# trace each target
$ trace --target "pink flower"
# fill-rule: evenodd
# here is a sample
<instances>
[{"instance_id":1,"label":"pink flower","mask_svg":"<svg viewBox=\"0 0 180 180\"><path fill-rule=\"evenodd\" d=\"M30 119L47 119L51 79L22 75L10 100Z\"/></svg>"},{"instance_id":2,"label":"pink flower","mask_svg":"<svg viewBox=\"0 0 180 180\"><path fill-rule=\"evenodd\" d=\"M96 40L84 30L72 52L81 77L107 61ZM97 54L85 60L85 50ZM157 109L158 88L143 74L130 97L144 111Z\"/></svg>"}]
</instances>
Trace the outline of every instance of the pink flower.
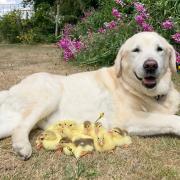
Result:
<instances>
[{"instance_id":1,"label":"pink flower","mask_svg":"<svg viewBox=\"0 0 180 180\"><path fill-rule=\"evenodd\" d=\"M171 20L167 20L162 23L162 27L165 29L172 29L174 25L172 21Z\"/></svg>"},{"instance_id":2,"label":"pink flower","mask_svg":"<svg viewBox=\"0 0 180 180\"><path fill-rule=\"evenodd\" d=\"M117 25L115 21L114 20L108 23L105 23L105 27L109 29L114 29L116 26Z\"/></svg>"},{"instance_id":3,"label":"pink flower","mask_svg":"<svg viewBox=\"0 0 180 180\"><path fill-rule=\"evenodd\" d=\"M63 49L64 53L64 60L67 61L72 58L74 58L74 55L82 49L85 48L84 42L83 44L80 40L71 40L69 37L65 36L67 37L63 37L57 44L59 47Z\"/></svg>"},{"instance_id":4,"label":"pink flower","mask_svg":"<svg viewBox=\"0 0 180 180\"><path fill-rule=\"evenodd\" d=\"M121 4L119 5L124 6L124 2L121 0L115 0L116 4Z\"/></svg>"},{"instance_id":5,"label":"pink flower","mask_svg":"<svg viewBox=\"0 0 180 180\"><path fill-rule=\"evenodd\" d=\"M134 2L134 6L136 10L136 11L141 12L146 12L146 10L143 4L142 4L138 2L136 2L135 4Z\"/></svg>"},{"instance_id":6,"label":"pink flower","mask_svg":"<svg viewBox=\"0 0 180 180\"><path fill-rule=\"evenodd\" d=\"M105 33L106 31L107 30L103 28L99 28L98 31L100 33Z\"/></svg>"},{"instance_id":7,"label":"pink flower","mask_svg":"<svg viewBox=\"0 0 180 180\"><path fill-rule=\"evenodd\" d=\"M74 58L74 56L72 52L70 50L66 49L64 52L64 60L67 61L70 59Z\"/></svg>"},{"instance_id":8,"label":"pink flower","mask_svg":"<svg viewBox=\"0 0 180 180\"><path fill-rule=\"evenodd\" d=\"M145 23L145 20L143 16L139 15L135 16L136 23L137 22L140 26L144 21Z\"/></svg>"},{"instance_id":9,"label":"pink flower","mask_svg":"<svg viewBox=\"0 0 180 180\"><path fill-rule=\"evenodd\" d=\"M172 38L175 42L180 43L180 33L177 33L171 36Z\"/></svg>"},{"instance_id":10,"label":"pink flower","mask_svg":"<svg viewBox=\"0 0 180 180\"><path fill-rule=\"evenodd\" d=\"M69 36L69 35L73 29L73 25L71 24L65 24L63 31L63 35L65 36Z\"/></svg>"},{"instance_id":11,"label":"pink flower","mask_svg":"<svg viewBox=\"0 0 180 180\"><path fill-rule=\"evenodd\" d=\"M118 19L122 18L121 17L121 15L119 11L115 8L113 8L112 11L112 15Z\"/></svg>"},{"instance_id":12,"label":"pink flower","mask_svg":"<svg viewBox=\"0 0 180 180\"><path fill-rule=\"evenodd\" d=\"M84 44L83 42L82 44L82 42L78 40L74 40L73 43L73 44L77 51L79 51L85 47Z\"/></svg>"},{"instance_id":13,"label":"pink flower","mask_svg":"<svg viewBox=\"0 0 180 180\"><path fill-rule=\"evenodd\" d=\"M68 48L68 47L70 43L70 39L66 38L62 38L57 44L58 44L58 46L64 49Z\"/></svg>"},{"instance_id":14,"label":"pink flower","mask_svg":"<svg viewBox=\"0 0 180 180\"><path fill-rule=\"evenodd\" d=\"M146 31L153 31L153 27L145 22L143 22L142 25L143 30Z\"/></svg>"},{"instance_id":15,"label":"pink flower","mask_svg":"<svg viewBox=\"0 0 180 180\"><path fill-rule=\"evenodd\" d=\"M180 63L180 53L176 51L176 62L179 63Z\"/></svg>"},{"instance_id":16,"label":"pink flower","mask_svg":"<svg viewBox=\"0 0 180 180\"><path fill-rule=\"evenodd\" d=\"M145 12L141 12L140 14L144 19L148 19L149 18L149 14Z\"/></svg>"}]
</instances>

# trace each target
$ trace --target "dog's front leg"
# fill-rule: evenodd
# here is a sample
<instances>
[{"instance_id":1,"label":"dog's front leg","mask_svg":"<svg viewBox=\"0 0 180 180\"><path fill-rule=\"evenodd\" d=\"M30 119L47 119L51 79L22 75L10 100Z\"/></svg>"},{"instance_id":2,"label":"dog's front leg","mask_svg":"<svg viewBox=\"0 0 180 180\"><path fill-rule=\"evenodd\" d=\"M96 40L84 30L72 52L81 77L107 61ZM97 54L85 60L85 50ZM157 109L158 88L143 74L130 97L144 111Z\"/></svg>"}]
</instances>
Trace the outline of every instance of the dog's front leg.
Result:
<instances>
[{"instance_id":1,"label":"dog's front leg","mask_svg":"<svg viewBox=\"0 0 180 180\"><path fill-rule=\"evenodd\" d=\"M58 106L59 102L58 98L54 97L52 97L47 99L43 98L44 102L41 101L36 103L34 107L30 110L29 111L28 109L29 113L26 117L24 117L23 121L19 123L19 125L15 128L13 132L12 137L13 148L17 154L22 158L20 159L26 160L30 157L32 153L32 149L31 145L29 141L29 134L32 129L37 123L40 120L44 118L56 110Z\"/></svg>"},{"instance_id":2,"label":"dog's front leg","mask_svg":"<svg viewBox=\"0 0 180 180\"><path fill-rule=\"evenodd\" d=\"M126 119L123 124L123 128L127 130L130 133L128 134L144 136L148 135L167 134L175 134L179 136L180 136L180 116L175 115L163 114L154 113L138 112L134 112L132 116Z\"/></svg>"}]
</instances>

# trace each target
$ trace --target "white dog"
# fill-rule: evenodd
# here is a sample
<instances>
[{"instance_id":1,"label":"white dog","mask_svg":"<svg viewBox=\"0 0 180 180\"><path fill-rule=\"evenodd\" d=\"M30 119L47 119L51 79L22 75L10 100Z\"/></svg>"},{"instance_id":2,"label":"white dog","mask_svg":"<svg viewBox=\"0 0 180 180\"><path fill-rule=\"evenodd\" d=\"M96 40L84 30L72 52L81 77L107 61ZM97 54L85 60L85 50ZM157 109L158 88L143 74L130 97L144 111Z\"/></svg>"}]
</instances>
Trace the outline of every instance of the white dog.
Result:
<instances>
[{"instance_id":1,"label":"white dog","mask_svg":"<svg viewBox=\"0 0 180 180\"><path fill-rule=\"evenodd\" d=\"M75 74L67 76L62 76L45 73L39 73L31 75L7 91L0 91L0 139L5 137L12 136L13 146L16 153L24 160L29 158L32 154L32 150L28 135L32 129L38 127L44 129L50 124L60 120L71 119L80 122L86 120L94 121L100 112L105 112L105 117L102 121L107 128L117 126L128 131L131 135L150 135L170 133L180 135L180 116L174 115L178 110L180 102L180 95L174 87L171 77L172 72L176 71L175 61L176 61L174 48L163 38L154 32L143 32L135 35L126 41L119 50L114 66L107 68L103 68L96 71Z\"/></svg>"}]
</instances>

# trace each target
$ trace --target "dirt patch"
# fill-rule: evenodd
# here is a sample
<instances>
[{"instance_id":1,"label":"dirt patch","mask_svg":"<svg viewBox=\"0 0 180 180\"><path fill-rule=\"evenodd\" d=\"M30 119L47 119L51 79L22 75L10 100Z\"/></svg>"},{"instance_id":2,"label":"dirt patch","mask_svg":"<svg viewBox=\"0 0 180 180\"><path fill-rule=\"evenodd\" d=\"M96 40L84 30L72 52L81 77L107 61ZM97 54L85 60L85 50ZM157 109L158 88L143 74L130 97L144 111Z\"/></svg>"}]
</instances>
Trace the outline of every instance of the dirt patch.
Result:
<instances>
[{"instance_id":1,"label":"dirt patch","mask_svg":"<svg viewBox=\"0 0 180 180\"><path fill-rule=\"evenodd\" d=\"M18 160L13 151L11 145L11 139L0 140L0 179L61 179L102 179L106 180L113 179L127 179L131 180L138 179L180 179L180 138L168 136L149 137L145 138L133 137L133 144L127 148L117 148L113 153L96 153L84 157L78 161L71 157L68 157L64 155L60 155L60 156L53 152L39 151L36 150L34 144L36 138L40 131L34 131L31 135L31 141L33 145L33 154L31 159L25 162ZM42 72L42 71L66 75L72 73L79 72L85 69L70 65L61 60L61 53L55 46L51 45L28 46L26 45L0 45L0 90L6 89L15 84L28 75L37 72ZM173 78L178 88L180 89L180 79L178 75Z\"/></svg>"},{"instance_id":2,"label":"dirt patch","mask_svg":"<svg viewBox=\"0 0 180 180\"><path fill-rule=\"evenodd\" d=\"M47 72L66 75L66 74L78 72L82 71L82 69L75 67L72 66L62 60L61 59L61 51L54 45L41 45L35 46L21 45L0 45L0 82L1 80L0 86L0 90L8 88L14 84L15 84L28 75L33 73L40 72Z\"/></svg>"}]
</instances>

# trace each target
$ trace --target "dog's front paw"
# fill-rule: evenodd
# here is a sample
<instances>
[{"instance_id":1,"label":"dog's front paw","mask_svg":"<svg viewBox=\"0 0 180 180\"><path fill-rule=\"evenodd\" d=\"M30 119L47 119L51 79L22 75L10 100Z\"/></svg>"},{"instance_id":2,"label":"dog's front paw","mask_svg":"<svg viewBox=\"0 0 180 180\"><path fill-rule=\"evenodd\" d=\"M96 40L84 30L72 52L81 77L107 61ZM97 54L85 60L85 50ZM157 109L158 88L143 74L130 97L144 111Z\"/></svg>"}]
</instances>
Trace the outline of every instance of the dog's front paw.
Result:
<instances>
[{"instance_id":1,"label":"dog's front paw","mask_svg":"<svg viewBox=\"0 0 180 180\"><path fill-rule=\"evenodd\" d=\"M28 160L31 156L32 152L32 148L30 143L28 142L19 142L17 143L13 143L13 148L16 154L19 155L20 159L24 160Z\"/></svg>"}]
</instances>

